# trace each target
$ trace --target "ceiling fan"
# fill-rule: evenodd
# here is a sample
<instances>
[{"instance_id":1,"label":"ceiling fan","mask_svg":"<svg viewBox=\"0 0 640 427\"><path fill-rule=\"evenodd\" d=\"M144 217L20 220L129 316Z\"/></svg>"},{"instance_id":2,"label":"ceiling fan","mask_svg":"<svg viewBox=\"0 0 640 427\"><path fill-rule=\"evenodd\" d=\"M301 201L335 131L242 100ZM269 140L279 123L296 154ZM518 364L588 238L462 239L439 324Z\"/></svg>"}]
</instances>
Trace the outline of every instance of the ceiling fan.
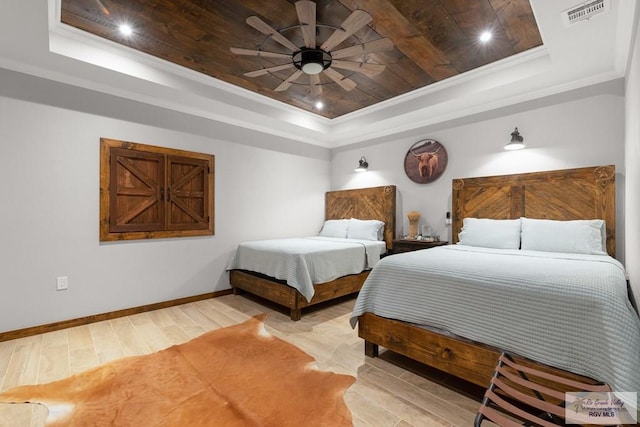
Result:
<instances>
[{"instance_id":1,"label":"ceiling fan","mask_svg":"<svg viewBox=\"0 0 640 427\"><path fill-rule=\"evenodd\" d=\"M322 73L345 90L350 91L356 87L356 83L341 73L335 68L361 73L367 76L374 76L386 69L383 64L366 63L366 55L361 62L347 59L393 48L392 40L383 38L334 50L339 45L372 21L372 15L362 10L354 10L342 23L339 28L316 23L316 3L312 1L302 0L295 3L299 24L304 41L304 46L298 46L282 34L282 30L278 31L257 16L251 16L246 19L247 24L291 51L291 53L282 53L263 50L256 50L233 47L229 49L235 54L288 60L284 63L244 73L248 77L256 77L288 69L296 69L293 73L274 89L278 92L286 90L303 75L308 75L312 95L318 95L322 93L320 73ZM333 33L318 47L317 28L321 26L333 28Z\"/></svg>"}]
</instances>

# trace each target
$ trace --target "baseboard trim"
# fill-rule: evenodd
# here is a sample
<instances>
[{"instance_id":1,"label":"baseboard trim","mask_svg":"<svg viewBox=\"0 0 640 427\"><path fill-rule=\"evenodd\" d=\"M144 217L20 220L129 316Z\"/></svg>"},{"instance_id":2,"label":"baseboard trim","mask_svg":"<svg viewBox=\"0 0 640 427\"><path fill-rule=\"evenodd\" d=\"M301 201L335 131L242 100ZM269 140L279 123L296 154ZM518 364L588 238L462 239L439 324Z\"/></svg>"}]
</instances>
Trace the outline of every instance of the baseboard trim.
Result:
<instances>
[{"instance_id":1,"label":"baseboard trim","mask_svg":"<svg viewBox=\"0 0 640 427\"><path fill-rule=\"evenodd\" d=\"M73 319L10 331L4 332L0 332L0 342L26 337L92 323L141 313L193 302L227 295L232 293L231 289L187 297L120 310Z\"/></svg>"}]
</instances>

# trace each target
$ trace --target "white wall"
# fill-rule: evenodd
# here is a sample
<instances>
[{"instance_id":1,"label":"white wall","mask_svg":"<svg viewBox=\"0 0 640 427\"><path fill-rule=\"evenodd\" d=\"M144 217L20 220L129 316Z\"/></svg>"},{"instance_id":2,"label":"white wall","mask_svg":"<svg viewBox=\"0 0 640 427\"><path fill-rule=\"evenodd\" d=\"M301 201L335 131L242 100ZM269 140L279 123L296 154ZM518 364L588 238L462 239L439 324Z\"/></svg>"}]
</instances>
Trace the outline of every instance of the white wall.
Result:
<instances>
[{"instance_id":1,"label":"white wall","mask_svg":"<svg viewBox=\"0 0 640 427\"><path fill-rule=\"evenodd\" d=\"M628 262L626 266L632 290L637 307L640 307L640 32L636 29L636 33L631 62L626 79L626 104L625 167L627 174L626 180L625 213L627 219L626 228L627 226L626 252ZM640 12L636 12L636 18L640 16Z\"/></svg>"},{"instance_id":2,"label":"white wall","mask_svg":"<svg viewBox=\"0 0 640 427\"><path fill-rule=\"evenodd\" d=\"M324 220L324 194L329 188L329 152L318 155L296 155L290 146L286 150L253 147L265 141L246 141L248 145L232 143L182 131L178 131L2 96L0 91L0 180L3 184L0 223L4 225L0 245L0 332L200 294L229 288L225 265L240 240L315 234ZM99 210L99 137L104 137L214 154L216 163L215 180L215 236L188 238L100 243L98 232ZM69 291L56 291L56 276L69 276ZM110 102L112 110L122 110L122 100L103 98L101 103ZM96 102L87 102L87 106L74 105L78 108L96 108ZM37 95L49 101L48 93ZM0 86L12 82L0 79ZM82 101L59 100L72 104ZM146 108L138 104L136 111Z\"/></svg>"},{"instance_id":3,"label":"white wall","mask_svg":"<svg viewBox=\"0 0 640 427\"><path fill-rule=\"evenodd\" d=\"M624 190L624 99L621 95L605 93L504 115L466 124L439 127L397 139L334 152L332 163L332 189L338 189L395 184L399 190L398 234L406 233L408 229L407 211L415 210L421 213L420 225L427 224L443 239L451 240L451 229L445 226L445 213L451 210L451 179L614 164L616 169L617 190ZM446 149L449 157L447 169L439 179L429 184L417 184L408 179L403 170L404 157L412 144L423 138L432 138L442 143ZM624 260L624 240L623 191L617 191L617 259ZM506 151L502 148L510 139L510 134L517 126L528 148L518 151ZM368 173L354 173L353 169L363 154L370 164Z\"/></svg>"}]
</instances>

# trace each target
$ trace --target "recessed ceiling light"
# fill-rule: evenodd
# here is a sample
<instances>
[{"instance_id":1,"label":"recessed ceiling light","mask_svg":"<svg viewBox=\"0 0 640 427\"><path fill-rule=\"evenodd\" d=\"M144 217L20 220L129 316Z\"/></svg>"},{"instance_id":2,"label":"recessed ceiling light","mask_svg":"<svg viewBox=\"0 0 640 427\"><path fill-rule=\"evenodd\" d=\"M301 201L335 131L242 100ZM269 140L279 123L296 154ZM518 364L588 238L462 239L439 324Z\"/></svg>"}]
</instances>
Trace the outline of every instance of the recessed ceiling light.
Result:
<instances>
[{"instance_id":1,"label":"recessed ceiling light","mask_svg":"<svg viewBox=\"0 0 640 427\"><path fill-rule=\"evenodd\" d=\"M119 30L121 34L127 37L130 37L133 33L133 29L130 25L126 24L122 24L119 26Z\"/></svg>"},{"instance_id":2,"label":"recessed ceiling light","mask_svg":"<svg viewBox=\"0 0 640 427\"><path fill-rule=\"evenodd\" d=\"M324 105L323 102L319 101L315 104L316 109L320 110L323 109Z\"/></svg>"},{"instance_id":3,"label":"recessed ceiling light","mask_svg":"<svg viewBox=\"0 0 640 427\"><path fill-rule=\"evenodd\" d=\"M492 37L492 33L489 31L484 31L480 36L479 38L482 43L487 43Z\"/></svg>"}]
</instances>

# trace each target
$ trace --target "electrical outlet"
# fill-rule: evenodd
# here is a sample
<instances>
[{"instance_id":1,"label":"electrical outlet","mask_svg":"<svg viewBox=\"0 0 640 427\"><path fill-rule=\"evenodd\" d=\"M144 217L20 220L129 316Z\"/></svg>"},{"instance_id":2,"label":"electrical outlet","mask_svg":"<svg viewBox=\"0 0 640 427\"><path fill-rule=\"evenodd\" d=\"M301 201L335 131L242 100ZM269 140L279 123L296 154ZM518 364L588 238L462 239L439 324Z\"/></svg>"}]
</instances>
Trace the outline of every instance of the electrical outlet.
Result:
<instances>
[{"instance_id":1,"label":"electrical outlet","mask_svg":"<svg viewBox=\"0 0 640 427\"><path fill-rule=\"evenodd\" d=\"M56 289L59 291L68 289L68 278L67 276L63 276L61 277L57 277L56 282Z\"/></svg>"}]
</instances>

